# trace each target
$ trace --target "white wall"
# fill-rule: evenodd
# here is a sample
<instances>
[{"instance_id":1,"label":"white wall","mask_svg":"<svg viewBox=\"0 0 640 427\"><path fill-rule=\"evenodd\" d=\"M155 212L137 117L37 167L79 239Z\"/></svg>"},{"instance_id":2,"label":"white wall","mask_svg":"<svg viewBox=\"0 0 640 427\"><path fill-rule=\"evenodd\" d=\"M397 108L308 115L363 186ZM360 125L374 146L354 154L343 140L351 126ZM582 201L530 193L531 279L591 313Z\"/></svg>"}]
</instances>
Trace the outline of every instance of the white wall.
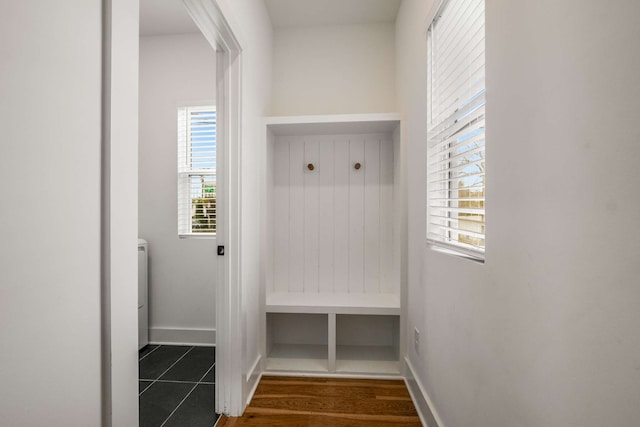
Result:
<instances>
[{"instance_id":1,"label":"white wall","mask_svg":"<svg viewBox=\"0 0 640 427\"><path fill-rule=\"evenodd\" d=\"M416 374L430 396L443 427L580 426L634 426L640 417L636 396L640 396L640 322L636 264L640 253L640 229L628 225L640 216L640 201L636 198L640 152L637 115L640 110L640 86L634 83L640 71L636 43L640 38L640 4L634 1L604 2L565 1L561 2L487 1L487 247L485 265L433 252L424 245L424 174L425 96L424 25L431 2L404 0L397 21L399 105L406 115L409 183L409 313L406 334L411 334L414 326L421 330L420 354L407 349Z\"/></svg>"},{"instance_id":2,"label":"white wall","mask_svg":"<svg viewBox=\"0 0 640 427\"><path fill-rule=\"evenodd\" d=\"M0 191L2 198L0 229L0 369L0 419L3 425L22 426L54 425L77 426L100 425L101 414L100 329L100 233L101 3L79 0L45 3L33 0L0 3L0 58L0 127L3 133L0 160Z\"/></svg>"},{"instance_id":3,"label":"white wall","mask_svg":"<svg viewBox=\"0 0 640 427\"><path fill-rule=\"evenodd\" d=\"M274 32L273 75L273 94L272 115L296 115L395 112L395 51L393 22L380 24L278 28Z\"/></svg>"},{"instance_id":4,"label":"white wall","mask_svg":"<svg viewBox=\"0 0 640 427\"><path fill-rule=\"evenodd\" d=\"M215 343L215 286L217 274L217 258L215 252L216 239L179 239L177 231L177 106L215 104L215 52L200 33L189 34L140 37L140 83L139 236L149 241L150 295L150 340L158 342L194 342Z\"/></svg>"},{"instance_id":5,"label":"white wall","mask_svg":"<svg viewBox=\"0 0 640 427\"><path fill-rule=\"evenodd\" d=\"M247 378L247 386L244 392L246 397L255 378L255 372L251 372L254 363L260 352L259 344L261 323L259 292L261 259L260 244L262 236L261 223L262 216L256 215L255 212L264 212L266 204L264 186L264 171L266 167L266 145L263 138L262 118L270 113L269 108L271 96L272 34L269 18L266 9L261 4L257 7L254 2L246 1L234 3L239 13L235 15L244 22L246 47L243 66L243 110L242 185L242 267L243 311L246 315L246 334L247 352L245 356L245 367Z\"/></svg>"},{"instance_id":6,"label":"white wall","mask_svg":"<svg viewBox=\"0 0 640 427\"><path fill-rule=\"evenodd\" d=\"M269 17L263 2L256 2L252 0L219 1L232 22L232 26L242 45L242 104L241 189L241 274L240 283L242 296L241 307L243 320L242 329L243 342L242 357L244 369L243 397L248 396L257 378L255 373L252 369L260 354L259 342L261 338L260 333L263 320L260 315L260 288L263 284L261 249L264 218L259 212L264 212L266 204L265 188L266 160L266 144L264 140L262 118L269 113L269 106L271 94L272 32Z\"/></svg>"}]
</instances>

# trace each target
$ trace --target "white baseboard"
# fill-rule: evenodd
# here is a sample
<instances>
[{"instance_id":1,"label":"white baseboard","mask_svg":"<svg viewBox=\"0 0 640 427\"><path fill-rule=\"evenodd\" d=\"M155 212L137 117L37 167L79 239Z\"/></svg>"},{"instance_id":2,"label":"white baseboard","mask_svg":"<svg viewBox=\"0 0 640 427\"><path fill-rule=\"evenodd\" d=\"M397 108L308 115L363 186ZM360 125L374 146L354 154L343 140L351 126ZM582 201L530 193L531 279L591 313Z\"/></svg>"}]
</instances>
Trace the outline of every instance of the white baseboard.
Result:
<instances>
[{"instance_id":1,"label":"white baseboard","mask_svg":"<svg viewBox=\"0 0 640 427\"><path fill-rule=\"evenodd\" d=\"M154 344L185 345L196 345L215 346L216 342L216 329L192 329L170 328L149 328L149 343Z\"/></svg>"},{"instance_id":2,"label":"white baseboard","mask_svg":"<svg viewBox=\"0 0 640 427\"><path fill-rule=\"evenodd\" d=\"M415 371L409 359L405 357L405 362L407 367L406 371L407 375L405 379L406 384L422 423L425 427L445 427L433 404L431 399L420 381L416 375Z\"/></svg>"},{"instance_id":3,"label":"white baseboard","mask_svg":"<svg viewBox=\"0 0 640 427\"><path fill-rule=\"evenodd\" d=\"M249 405L253 396L262 377L262 373L260 367L261 365L262 355L258 354L252 366L249 370L246 377L246 385L249 390L245 403L245 405Z\"/></svg>"}]
</instances>

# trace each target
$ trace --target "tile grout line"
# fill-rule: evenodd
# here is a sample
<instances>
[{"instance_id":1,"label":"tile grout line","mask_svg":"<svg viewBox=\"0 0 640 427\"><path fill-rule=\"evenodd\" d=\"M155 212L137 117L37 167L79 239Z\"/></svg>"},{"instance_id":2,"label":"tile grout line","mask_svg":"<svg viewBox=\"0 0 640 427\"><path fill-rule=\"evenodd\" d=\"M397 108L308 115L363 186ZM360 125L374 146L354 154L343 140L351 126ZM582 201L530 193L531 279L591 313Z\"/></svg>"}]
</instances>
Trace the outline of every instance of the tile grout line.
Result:
<instances>
[{"instance_id":1,"label":"tile grout line","mask_svg":"<svg viewBox=\"0 0 640 427\"><path fill-rule=\"evenodd\" d=\"M149 388L154 384L165 374L172 368L181 360L191 351L196 347L192 346L177 360L166 370L158 376L158 378L151 383L147 388L140 393L139 392L139 397Z\"/></svg>"},{"instance_id":2,"label":"tile grout line","mask_svg":"<svg viewBox=\"0 0 640 427\"><path fill-rule=\"evenodd\" d=\"M192 346L179 358L168 368L161 374L160 374L156 380L157 381L170 370L188 354L196 347L194 346Z\"/></svg>"},{"instance_id":3,"label":"tile grout line","mask_svg":"<svg viewBox=\"0 0 640 427\"><path fill-rule=\"evenodd\" d=\"M153 386L153 382L151 382L151 383L140 392L139 391L139 396L137 397L139 397L150 387L151 387L152 384Z\"/></svg>"},{"instance_id":4,"label":"tile grout line","mask_svg":"<svg viewBox=\"0 0 640 427\"><path fill-rule=\"evenodd\" d=\"M202 381L210 371L214 368L215 364L215 361L207 370L197 383L198 384L203 383L203 381Z\"/></svg>"},{"instance_id":5,"label":"tile grout line","mask_svg":"<svg viewBox=\"0 0 640 427\"><path fill-rule=\"evenodd\" d=\"M214 406L213 411L216 418L214 426L216 425L221 415L216 412L215 403L215 397L214 399ZM214 377L214 381L212 382L203 382L202 379L204 379L204 376L199 383L200 384L214 385L214 397L215 395L215 375ZM215 357L214 358L214 362L205 375L205 376L214 368L216 364Z\"/></svg>"},{"instance_id":6,"label":"tile grout line","mask_svg":"<svg viewBox=\"0 0 640 427\"><path fill-rule=\"evenodd\" d=\"M165 421L159 427L163 427L186 400L192 393L195 389L201 382L204 378L210 371L215 365L215 361L214 364L204 373L200 379L192 388L189 392L169 415ZM214 412L215 414L215 409Z\"/></svg>"},{"instance_id":7,"label":"tile grout line","mask_svg":"<svg viewBox=\"0 0 640 427\"><path fill-rule=\"evenodd\" d=\"M149 353L145 354L142 358L140 358L138 362L142 361L143 360L148 356L154 352L159 348L161 347L161 345L157 345L156 347L152 349Z\"/></svg>"},{"instance_id":8,"label":"tile grout line","mask_svg":"<svg viewBox=\"0 0 640 427\"><path fill-rule=\"evenodd\" d=\"M206 384L215 384L214 382L206 381L193 381L173 380L164 380L160 379L156 380L146 379L139 379L139 381L153 382L166 383L175 383L196 384L201 384L199 383Z\"/></svg>"},{"instance_id":9,"label":"tile grout line","mask_svg":"<svg viewBox=\"0 0 640 427\"><path fill-rule=\"evenodd\" d=\"M214 362L211 366L205 373L204 375L197 384L215 384L215 377L213 382L208 382L202 381L206 376L215 366L215 359Z\"/></svg>"}]
</instances>

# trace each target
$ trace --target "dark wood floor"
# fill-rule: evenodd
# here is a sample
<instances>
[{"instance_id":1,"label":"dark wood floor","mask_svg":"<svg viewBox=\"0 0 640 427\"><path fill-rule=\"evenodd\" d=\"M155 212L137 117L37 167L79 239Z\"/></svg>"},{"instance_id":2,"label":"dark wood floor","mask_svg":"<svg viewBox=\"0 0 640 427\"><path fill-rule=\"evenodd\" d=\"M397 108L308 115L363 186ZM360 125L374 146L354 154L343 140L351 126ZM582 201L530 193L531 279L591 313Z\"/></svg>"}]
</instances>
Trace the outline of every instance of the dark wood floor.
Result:
<instances>
[{"instance_id":1,"label":"dark wood floor","mask_svg":"<svg viewBox=\"0 0 640 427\"><path fill-rule=\"evenodd\" d=\"M343 427L420 427L421 423L404 382L400 380L376 380L287 377L264 376L260 382L252 400L241 418L221 418L216 427L248 427L259 426L282 427L318 427L322 426Z\"/></svg>"}]
</instances>

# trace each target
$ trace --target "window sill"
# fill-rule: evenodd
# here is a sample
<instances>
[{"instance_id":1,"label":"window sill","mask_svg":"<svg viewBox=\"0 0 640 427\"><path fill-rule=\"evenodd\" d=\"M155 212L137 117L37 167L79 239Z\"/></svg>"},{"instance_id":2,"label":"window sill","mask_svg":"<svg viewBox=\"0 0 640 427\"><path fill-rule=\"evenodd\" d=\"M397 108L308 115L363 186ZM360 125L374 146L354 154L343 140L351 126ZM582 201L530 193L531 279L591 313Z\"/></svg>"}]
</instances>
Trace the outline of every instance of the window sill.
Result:
<instances>
[{"instance_id":1,"label":"window sill","mask_svg":"<svg viewBox=\"0 0 640 427\"><path fill-rule=\"evenodd\" d=\"M428 248L436 252L461 258L484 264L485 262L484 254L474 253L470 251L466 251L453 247L446 246L432 241L427 241L426 243Z\"/></svg>"},{"instance_id":2,"label":"window sill","mask_svg":"<svg viewBox=\"0 0 640 427\"><path fill-rule=\"evenodd\" d=\"M215 233L181 233L177 236L181 239L213 239L215 240L217 236Z\"/></svg>"}]
</instances>

